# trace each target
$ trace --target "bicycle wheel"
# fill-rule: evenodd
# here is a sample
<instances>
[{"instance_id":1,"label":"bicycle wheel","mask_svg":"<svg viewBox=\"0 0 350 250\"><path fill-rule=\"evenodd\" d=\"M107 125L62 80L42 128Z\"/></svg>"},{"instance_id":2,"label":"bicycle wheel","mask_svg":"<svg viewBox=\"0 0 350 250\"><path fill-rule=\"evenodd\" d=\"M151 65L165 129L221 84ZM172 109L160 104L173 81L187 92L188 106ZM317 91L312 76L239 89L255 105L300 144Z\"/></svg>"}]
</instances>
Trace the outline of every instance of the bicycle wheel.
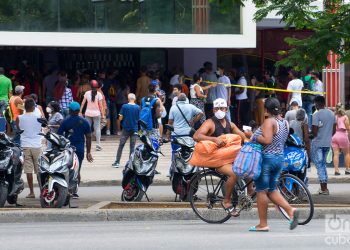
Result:
<instances>
[{"instance_id":1,"label":"bicycle wheel","mask_svg":"<svg viewBox=\"0 0 350 250\"><path fill-rule=\"evenodd\" d=\"M200 219L208 223L219 224L225 222L232 217L225 212L221 204L223 200L223 192L222 187L225 185L226 177L212 170L207 171L199 172L192 178L190 183L189 198L190 203L193 210Z\"/></svg>"},{"instance_id":2,"label":"bicycle wheel","mask_svg":"<svg viewBox=\"0 0 350 250\"><path fill-rule=\"evenodd\" d=\"M293 175L289 174L284 174L280 176L278 183L278 188L282 195L288 202L290 204L300 210L300 214L299 221L299 225L305 225L310 222L313 216L314 212L314 205L311 194L305 184L297 177ZM285 218L288 219L290 218L284 209L278 206L279 209Z\"/></svg>"}]
</instances>

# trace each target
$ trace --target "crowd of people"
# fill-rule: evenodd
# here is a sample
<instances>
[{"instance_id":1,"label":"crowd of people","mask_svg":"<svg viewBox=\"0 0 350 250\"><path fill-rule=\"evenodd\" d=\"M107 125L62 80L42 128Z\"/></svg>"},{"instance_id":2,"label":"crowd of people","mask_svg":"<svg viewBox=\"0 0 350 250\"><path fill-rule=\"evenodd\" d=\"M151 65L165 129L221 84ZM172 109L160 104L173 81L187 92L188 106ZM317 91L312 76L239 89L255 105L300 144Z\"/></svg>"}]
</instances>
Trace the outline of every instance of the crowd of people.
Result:
<instances>
[{"instance_id":1,"label":"crowd of people","mask_svg":"<svg viewBox=\"0 0 350 250\"><path fill-rule=\"evenodd\" d=\"M117 69L111 69L97 73L79 72L69 75L55 67L44 77L40 86L28 84L39 80L35 79L26 79L26 74L19 75L21 71L13 70L6 72L0 66L0 131L14 134L20 129L26 131L16 140L23 146L26 159L24 168L31 188L28 198L35 197L32 186L33 175L37 170L37 159L42 146L38 136L33 136L40 129L35 119L41 117L46 117L52 131L62 134L72 128L76 132L69 138L77 149L80 164L83 162L86 142L86 156L88 161L93 161L91 153L91 134L94 133L96 140L96 151L102 151L101 134L109 135L120 134L120 141L113 167L119 167L123 149L128 139L130 139L130 154L134 151L140 119L147 121L147 129L163 143L169 141L173 135L193 134L196 140L212 140L220 146L222 142L216 137L222 133L243 131L243 126L250 125L253 132L261 126L264 132L265 119L269 116L266 110L266 98L275 98L279 99L278 114L287 120L288 124L306 145L308 154L316 166L321 186L319 194L329 194L327 183L326 159L332 147L334 155L335 175L339 175L339 155L341 150L345 156L346 174L350 174L350 164L349 141L347 131L350 131L348 114L340 103L333 111L325 108L324 87L318 72L307 71L304 76L293 70L288 71L289 82L284 89L296 92L285 93L276 91L273 88L281 88L280 77L273 75L271 71L266 71L260 75L249 75L244 67L227 71L224 66L219 65L215 71L211 62L205 62L198 72L191 77L186 76L177 68L171 77L167 77L158 72L151 72L145 67L140 68L140 74L135 84L127 71L121 72ZM166 132L162 126L166 123L174 126L174 132ZM268 87L268 90L245 88L247 86ZM301 90L316 92L309 94L300 94ZM257 141L265 142L270 141L265 138ZM262 131L262 138L266 137Z\"/></svg>"}]
</instances>

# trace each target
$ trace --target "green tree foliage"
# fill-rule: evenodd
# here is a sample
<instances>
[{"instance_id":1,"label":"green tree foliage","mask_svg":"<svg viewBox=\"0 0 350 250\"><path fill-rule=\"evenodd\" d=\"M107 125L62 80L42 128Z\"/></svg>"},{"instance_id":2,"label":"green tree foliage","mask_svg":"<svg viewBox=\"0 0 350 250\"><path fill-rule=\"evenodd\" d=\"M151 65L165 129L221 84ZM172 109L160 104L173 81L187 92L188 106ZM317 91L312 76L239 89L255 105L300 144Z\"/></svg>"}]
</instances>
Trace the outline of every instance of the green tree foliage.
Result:
<instances>
[{"instance_id":1,"label":"green tree foliage","mask_svg":"<svg viewBox=\"0 0 350 250\"><path fill-rule=\"evenodd\" d=\"M305 39L286 38L285 40L292 48L288 51L282 51L279 53L286 56L277 64L280 65L290 66L302 69L311 66L316 69L320 69L329 64L327 57L329 50L339 55L339 61L343 63L350 62L350 3L345 3L341 0L328 0L324 1L325 8L321 10L315 7L315 0L253 0L257 8L255 15L255 20L260 21L266 17L270 12L275 12L281 17L287 28L293 27L298 30L303 29L313 30L313 34L309 37ZM228 10L228 6L233 3L245 4L246 0L209 0L220 3L224 12Z\"/></svg>"}]
</instances>

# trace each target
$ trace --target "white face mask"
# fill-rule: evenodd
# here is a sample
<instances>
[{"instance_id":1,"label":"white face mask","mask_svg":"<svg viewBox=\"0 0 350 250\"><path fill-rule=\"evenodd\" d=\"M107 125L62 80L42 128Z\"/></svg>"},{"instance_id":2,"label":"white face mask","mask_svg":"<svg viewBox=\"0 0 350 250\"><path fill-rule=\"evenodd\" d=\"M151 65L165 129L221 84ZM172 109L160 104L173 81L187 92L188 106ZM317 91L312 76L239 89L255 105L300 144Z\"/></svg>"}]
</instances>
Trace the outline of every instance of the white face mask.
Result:
<instances>
[{"instance_id":1,"label":"white face mask","mask_svg":"<svg viewBox=\"0 0 350 250\"><path fill-rule=\"evenodd\" d=\"M51 113L52 111L53 110L49 107L46 107L46 111L47 113Z\"/></svg>"},{"instance_id":2,"label":"white face mask","mask_svg":"<svg viewBox=\"0 0 350 250\"><path fill-rule=\"evenodd\" d=\"M219 110L216 112L215 113L215 117L220 120L225 118L226 114L226 112Z\"/></svg>"}]
</instances>

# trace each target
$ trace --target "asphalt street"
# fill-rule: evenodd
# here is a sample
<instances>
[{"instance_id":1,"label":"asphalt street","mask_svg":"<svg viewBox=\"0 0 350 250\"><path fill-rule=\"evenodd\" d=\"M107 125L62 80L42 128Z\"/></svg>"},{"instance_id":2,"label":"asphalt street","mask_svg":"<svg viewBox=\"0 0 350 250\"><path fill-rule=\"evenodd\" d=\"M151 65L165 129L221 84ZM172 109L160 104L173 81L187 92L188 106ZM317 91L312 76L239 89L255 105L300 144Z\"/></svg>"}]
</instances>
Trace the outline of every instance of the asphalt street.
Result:
<instances>
[{"instance_id":1,"label":"asphalt street","mask_svg":"<svg viewBox=\"0 0 350 250\"><path fill-rule=\"evenodd\" d=\"M97 187L83 187L79 188L79 193L80 197L79 200L72 200L72 205L81 208L86 208L95 204L102 201L121 201L121 194L122 190L121 186L99 186ZM314 201L315 203L340 204L346 204L350 205L350 193L349 184L329 184L330 196L325 196L313 195ZM172 190L171 186L150 186L148 193L149 198L153 201L162 202L171 202L175 200L175 195ZM20 194L18 202L25 207L32 208L40 207L39 196L39 188L35 188L36 195L37 199L26 199L25 197L30 190L26 189ZM309 187L311 194L316 194L319 187L319 185L315 184L310 184Z\"/></svg>"},{"instance_id":2,"label":"asphalt street","mask_svg":"<svg viewBox=\"0 0 350 250\"><path fill-rule=\"evenodd\" d=\"M270 232L264 233L248 232L249 227L256 224L258 220L236 220L220 225L212 225L197 221L130 222L78 223L50 223L0 224L0 235L1 249L8 250L35 250L48 249L52 250L71 249L79 250L118 249L141 249L145 250L166 249L199 249L203 250L224 249L283 249L287 250L304 249L349 249L350 241L338 244L335 239L331 244L330 237L337 239L338 236L326 233L325 220L314 220L307 226L301 226L293 231L289 230L285 220L270 220ZM348 234L342 237L350 237Z\"/></svg>"}]
</instances>

